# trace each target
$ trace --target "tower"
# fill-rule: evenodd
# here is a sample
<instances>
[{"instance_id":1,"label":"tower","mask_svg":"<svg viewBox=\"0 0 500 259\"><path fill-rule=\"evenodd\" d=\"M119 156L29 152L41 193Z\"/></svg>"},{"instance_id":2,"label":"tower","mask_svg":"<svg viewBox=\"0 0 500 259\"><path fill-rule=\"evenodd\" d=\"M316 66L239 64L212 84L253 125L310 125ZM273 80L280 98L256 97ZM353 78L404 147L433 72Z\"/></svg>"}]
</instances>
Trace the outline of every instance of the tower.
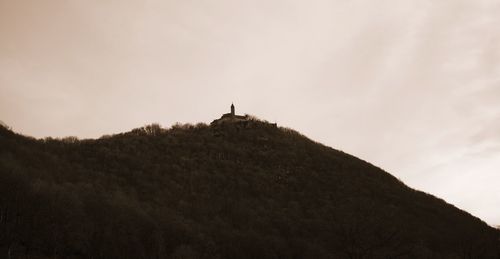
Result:
<instances>
[{"instance_id":1,"label":"tower","mask_svg":"<svg viewBox=\"0 0 500 259\"><path fill-rule=\"evenodd\" d=\"M234 116L235 114L235 108L234 104L231 104L231 115Z\"/></svg>"}]
</instances>

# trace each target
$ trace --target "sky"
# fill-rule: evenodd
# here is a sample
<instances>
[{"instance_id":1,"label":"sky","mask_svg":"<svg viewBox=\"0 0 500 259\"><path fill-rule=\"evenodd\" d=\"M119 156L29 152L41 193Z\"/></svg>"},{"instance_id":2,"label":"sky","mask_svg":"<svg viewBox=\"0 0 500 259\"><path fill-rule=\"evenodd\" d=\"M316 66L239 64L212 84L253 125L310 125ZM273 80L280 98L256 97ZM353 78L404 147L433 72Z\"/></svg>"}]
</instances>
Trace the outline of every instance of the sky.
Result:
<instances>
[{"instance_id":1,"label":"sky","mask_svg":"<svg viewBox=\"0 0 500 259\"><path fill-rule=\"evenodd\" d=\"M292 128L321 143L357 156L388 171L411 187L433 194L493 225L500 225L500 3L496 0L306 0L197 0L0 0L0 120L20 133L40 138L74 136L89 138L126 131L155 122L168 127L178 122L185 123L210 122L229 110L232 101L238 114L248 114Z\"/></svg>"}]
</instances>

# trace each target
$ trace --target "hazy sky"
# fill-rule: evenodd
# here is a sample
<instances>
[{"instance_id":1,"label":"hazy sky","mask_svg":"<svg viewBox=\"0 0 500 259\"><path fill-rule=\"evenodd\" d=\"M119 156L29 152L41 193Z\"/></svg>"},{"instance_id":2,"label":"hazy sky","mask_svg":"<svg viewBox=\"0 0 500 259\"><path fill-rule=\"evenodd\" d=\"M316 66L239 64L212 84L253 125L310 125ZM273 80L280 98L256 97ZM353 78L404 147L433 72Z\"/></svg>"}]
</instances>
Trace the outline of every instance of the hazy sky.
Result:
<instances>
[{"instance_id":1,"label":"hazy sky","mask_svg":"<svg viewBox=\"0 0 500 259\"><path fill-rule=\"evenodd\" d=\"M500 224L500 0L324 0L266 0L260 1L202 0L0 0L0 119L18 132L36 137L53 136L98 137L102 135L121 132L157 121L167 127L177 122L209 122L227 111L233 101L238 113L248 113L297 130L315 140L357 156L385 169L412 187L431 193L481 218L492 225Z\"/></svg>"}]
</instances>

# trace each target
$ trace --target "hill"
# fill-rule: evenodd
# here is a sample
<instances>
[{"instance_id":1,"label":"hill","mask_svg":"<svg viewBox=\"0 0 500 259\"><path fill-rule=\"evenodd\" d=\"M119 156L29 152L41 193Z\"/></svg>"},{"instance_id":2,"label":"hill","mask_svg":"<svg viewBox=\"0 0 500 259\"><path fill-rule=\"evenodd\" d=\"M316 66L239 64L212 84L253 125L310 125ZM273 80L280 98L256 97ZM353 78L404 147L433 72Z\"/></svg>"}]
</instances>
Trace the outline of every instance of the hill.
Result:
<instances>
[{"instance_id":1,"label":"hill","mask_svg":"<svg viewBox=\"0 0 500 259\"><path fill-rule=\"evenodd\" d=\"M36 139L17 134L0 126L0 257L5 258L314 258L499 258L499 232L478 219L433 196L410 188L380 168L347 154L315 142L294 131L248 117L244 120L192 125L175 125L168 130L154 124L127 132L97 139L80 140L71 137L62 139Z\"/></svg>"}]
</instances>

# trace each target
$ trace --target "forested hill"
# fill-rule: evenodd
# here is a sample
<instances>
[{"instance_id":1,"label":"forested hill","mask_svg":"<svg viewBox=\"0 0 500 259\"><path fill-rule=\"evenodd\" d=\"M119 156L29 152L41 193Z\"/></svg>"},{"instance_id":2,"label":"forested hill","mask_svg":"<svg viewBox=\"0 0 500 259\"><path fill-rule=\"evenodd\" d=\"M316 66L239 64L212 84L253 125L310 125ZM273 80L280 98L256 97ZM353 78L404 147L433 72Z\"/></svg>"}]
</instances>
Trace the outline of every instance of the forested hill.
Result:
<instances>
[{"instance_id":1,"label":"forested hill","mask_svg":"<svg viewBox=\"0 0 500 259\"><path fill-rule=\"evenodd\" d=\"M224 258L499 258L499 232L478 219L431 195L411 189L390 174L362 160L312 141L294 131L256 120L206 125L176 125L169 129L151 125L123 133L91 140L79 140L75 138L36 140L0 127L0 258L89 258L93 259Z\"/></svg>"}]
</instances>

